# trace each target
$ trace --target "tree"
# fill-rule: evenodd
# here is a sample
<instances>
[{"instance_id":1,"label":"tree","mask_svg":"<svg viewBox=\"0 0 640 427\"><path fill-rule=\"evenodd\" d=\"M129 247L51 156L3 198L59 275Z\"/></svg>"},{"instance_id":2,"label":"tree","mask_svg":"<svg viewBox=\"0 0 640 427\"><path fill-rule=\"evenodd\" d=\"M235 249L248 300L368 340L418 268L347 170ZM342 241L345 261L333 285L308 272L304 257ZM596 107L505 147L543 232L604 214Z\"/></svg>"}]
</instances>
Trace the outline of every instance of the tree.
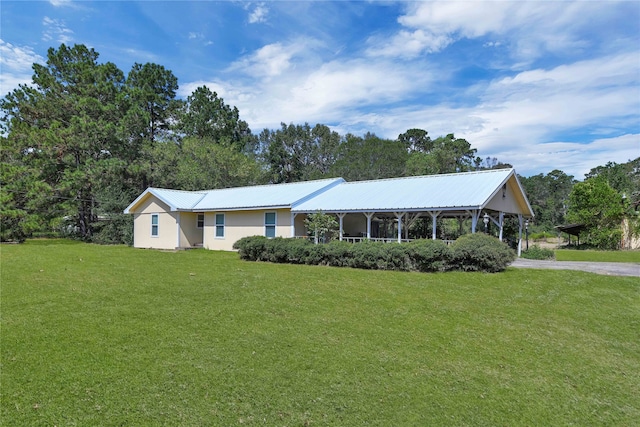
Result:
<instances>
[{"instance_id":1,"label":"tree","mask_svg":"<svg viewBox=\"0 0 640 427\"><path fill-rule=\"evenodd\" d=\"M154 181L161 187L188 190L197 190L243 186L263 183L263 173L259 165L249 156L240 152L234 147L219 144L209 138L188 137L184 139L180 145L171 143L158 144L153 155L156 163Z\"/></svg>"},{"instance_id":2,"label":"tree","mask_svg":"<svg viewBox=\"0 0 640 427\"><path fill-rule=\"evenodd\" d=\"M332 237L338 229L339 225L334 216L323 213L322 211L307 215L304 221L306 229L313 233L315 244L322 243L326 243L331 240Z\"/></svg>"},{"instance_id":3,"label":"tree","mask_svg":"<svg viewBox=\"0 0 640 427\"><path fill-rule=\"evenodd\" d=\"M407 176L463 172L478 169L482 161L475 157L477 150L472 148L467 140L460 138L456 138L453 133L430 141L424 130L412 129L399 136L399 140L403 142L408 148L409 154L404 173Z\"/></svg>"},{"instance_id":4,"label":"tree","mask_svg":"<svg viewBox=\"0 0 640 427\"><path fill-rule=\"evenodd\" d=\"M211 92L205 85L196 89L182 106L176 128L184 137L196 137L209 140L219 144L236 147L239 152L248 147L252 148L250 143L252 139L251 131L247 123L239 118L239 110L235 107L231 108L215 92Z\"/></svg>"},{"instance_id":5,"label":"tree","mask_svg":"<svg viewBox=\"0 0 640 427\"><path fill-rule=\"evenodd\" d=\"M621 224L624 212L621 194L611 187L603 176L597 176L574 185L569 197L569 211L567 217L571 222L584 224L586 232L586 243L601 249L618 249L622 237Z\"/></svg>"},{"instance_id":6,"label":"tree","mask_svg":"<svg viewBox=\"0 0 640 427\"><path fill-rule=\"evenodd\" d=\"M122 152L122 143L117 137L117 123L122 116L121 102L124 85L124 74L112 63L98 64L98 52L81 45L69 47L63 44L57 49L49 48L46 65L35 64L32 86L22 85L4 98L0 104L7 121L8 136L3 151L7 150L14 166L24 173L33 174L26 181L30 183L37 182L42 192L33 200L23 202L17 203L16 208L40 213L41 219L46 222L58 217L68 217L71 226L81 238L90 239L93 233L93 224L97 220L95 176L102 164ZM23 194L28 193L30 184L21 189Z\"/></svg>"},{"instance_id":7,"label":"tree","mask_svg":"<svg viewBox=\"0 0 640 427\"><path fill-rule=\"evenodd\" d=\"M404 144L406 148L409 153L418 152L429 153L433 148L433 142L429 136L427 131L421 129L417 129L413 128L415 129L410 129L403 133L398 136L398 141Z\"/></svg>"},{"instance_id":8,"label":"tree","mask_svg":"<svg viewBox=\"0 0 640 427\"><path fill-rule=\"evenodd\" d=\"M363 138L349 134L345 137L345 141L340 146L335 164L329 173L334 176L341 176L348 181L356 181L397 177L402 176L409 156L403 143L397 141L378 138L375 134L367 133Z\"/></svg>"},{"instance_id":9,"label":"tree","mask_svg":"<svg viewBox=\"0 0 640 427\"><path fill-rule=\"evenodd\" d=\"M534 212L536 225L544 230L551 231L555 226L565 224L569 195L575 182L574 177L556 169L550 172L546 175L540 174L526 178L527 177L519 177L519 178Z\"/></svg>"}]
</instances>

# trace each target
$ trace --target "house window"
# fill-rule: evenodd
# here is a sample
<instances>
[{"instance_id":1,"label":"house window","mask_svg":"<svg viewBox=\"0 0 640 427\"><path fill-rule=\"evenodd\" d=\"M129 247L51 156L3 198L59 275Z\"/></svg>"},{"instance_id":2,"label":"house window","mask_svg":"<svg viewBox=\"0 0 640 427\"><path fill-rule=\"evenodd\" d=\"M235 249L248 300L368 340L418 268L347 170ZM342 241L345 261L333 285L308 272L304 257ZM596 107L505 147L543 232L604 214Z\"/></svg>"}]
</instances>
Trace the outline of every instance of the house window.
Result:
<instances>
[{"instance_id":1,"label":"house window","mask_svg":"<svg viewBox=\"0 0 640 427\"><path fill-rule=\"evenodd\" d=\"M216 214L215 217L215 237L218 238L223 238L224 236L225 219L225 215L223 214Z\"/></svg>"},{"instance_id":2,"label":"house window","mask_svg":"<svg viewBox=\"0 0 640 427\"><path fill-rule=\"evenodd\" d=\"M201 229L202 228L204 227L204 214L197 214L197 228Z\"/></svg>"},{"instance_id":3,"label":"house window","mask_svg":"<svg viewBox=\"0 0 640 427\"><path fill-rule=\"evenodd\" d=\"M151 235L152 237L156 237L158 236L159 226L158 222L159 216L158 214L152 214L151 217Z\"/></svg>"},{"instance_id":4,"label":"house window","mask_svg":"<svg viewBox=\"0 0 640 427\"><path fill-rule=\"evenodd\" d=\"M269 238L274 238L276 235L276 213L274 212L269 212L265 213L265 236Z\"/></svg>"}]
</instances>

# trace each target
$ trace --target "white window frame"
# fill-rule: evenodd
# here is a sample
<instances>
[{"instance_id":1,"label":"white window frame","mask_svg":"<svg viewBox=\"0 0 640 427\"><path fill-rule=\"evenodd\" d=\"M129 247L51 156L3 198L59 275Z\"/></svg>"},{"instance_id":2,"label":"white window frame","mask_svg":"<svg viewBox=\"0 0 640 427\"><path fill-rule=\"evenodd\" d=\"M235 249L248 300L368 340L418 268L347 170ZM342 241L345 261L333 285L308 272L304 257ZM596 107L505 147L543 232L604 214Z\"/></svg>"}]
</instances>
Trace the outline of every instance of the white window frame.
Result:
<instances>
[{"instance_id":1,"label":"white window frame","mask_svg":"<svg viewBox=\"0 0 640 427\"><path fill-rule=\"evenodd\" d=\"M203 213L199 213L197 214L196 225L198 229L202 229L204 226L205 218L205 214Z\"/></svg>"},{"instance_id":2,"label":"white window frame","mask_svg":"<svg viewBox=\"0 0 640 427\"><path fill-rule=\"evenodd\" d=\"M152 239L153 238L158 238L159 236L159 214L157 213L153 213L155 214L151 214L151 227L150 231ZM154 225L154 217L156 221ZM154 226L155 228L155 235L154 232Z\"/></svg>"},{"instance_id":3,"label":"white window frame","mask_svg":"<svg viewBox=\"0 0 640 427\"><path fill-rule=\"evenodd\" d=\"M265 212L264 217L264 235L269 238L275 238L277 234L277 212ZM274 217L273 223L267 223L267 215L270 215L268 214L273 214L273 219ZM268 230L271 228L269 227L273 227L273 236L268 236Z\"/></svg>"},{"instance_id":4,"label":"white window frame","mask_svg":"<svg viewBox=\"0 0 640 427\"><path fill-rule=\"evenodd\" d=\"M220 239L224 239L225 235L226 217L227 216L223 213L216 213L214 216L214 238ZM222 222L220 225L218 222L218 217L221 216L222 218ZM221 237L218 234L219 227L221 227L222 233Z\"/></svg>"}]
</instances>

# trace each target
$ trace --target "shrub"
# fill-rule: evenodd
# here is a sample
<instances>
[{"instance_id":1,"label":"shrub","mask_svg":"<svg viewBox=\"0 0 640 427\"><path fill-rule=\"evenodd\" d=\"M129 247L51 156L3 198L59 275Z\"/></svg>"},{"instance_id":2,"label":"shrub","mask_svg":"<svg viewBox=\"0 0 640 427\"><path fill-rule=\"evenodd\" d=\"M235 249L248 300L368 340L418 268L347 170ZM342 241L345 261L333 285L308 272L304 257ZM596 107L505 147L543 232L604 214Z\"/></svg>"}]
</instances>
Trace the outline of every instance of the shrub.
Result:
<instances>
[{"instance_id":1,"label":"shrub","mask_svg":"<svg viewBox=\"0 0 640 427\"><path fill-rule=\"evenodd\" d=\"M265 261L277 263L286 263L320 265L366 269L432 272L452 270L497 272L502 271L515 259L515 252L505 244L492 237L482 234L461 236L450 248L443 241L421 240L405 244L372 242L368 241L356 244L338 241L316 245L307 240L301 239L276 238L268 239L263 236L253 236L240 239L234 245L242 259L254 261Z\"/></svg>"},{"instance_id":2,"label":"shrub","mask_svg":"<svg viewBox=\"0 0 640 427\"><path fill-rule=\"evenodd\" d=\"M515 252L504 243L493 237L480 233L463 235L453 243L451 248L453 256L452 265L457 269L464 271L473 271L496 272L504 271L509 264L514 260L516 256Z\"/></svg>"},{"instance_id":3,"label":"shrub","mask_svg":"<svg viewBox=\"0 0 640 427\"><path fill-rule=\"evenodd\" d=\"M248 237L244 237L234 243L233 248L238 250L241 259L252 261L256 261L261 260L265 253L265 249L268 239L264 236L250 236Z\"/></svg>"},{"instance_id":4,"label":"shrub","mask_svg":"<svg viewBox=\"0 0 640 427\"><path fill-rule=\"evenodd\" d=\"M452 251L443 241L437 240L417 240L405 245L408 255L412 262L412 269L423 272L431 272L446 271L450 266L452 258Z\"/></svg>"},{"instance_id":5,"label":"shrub","mask_svg":"<svg viewBox=\"0 0 640 427\"><path fill-rule=\"evenodd\" d=\"M555 252L550 249L541 248L536 245L534 245L525 251L522 251L521 256L527 259L541 260L554 259L555 257Z\"/></svg>"}]
</instances>

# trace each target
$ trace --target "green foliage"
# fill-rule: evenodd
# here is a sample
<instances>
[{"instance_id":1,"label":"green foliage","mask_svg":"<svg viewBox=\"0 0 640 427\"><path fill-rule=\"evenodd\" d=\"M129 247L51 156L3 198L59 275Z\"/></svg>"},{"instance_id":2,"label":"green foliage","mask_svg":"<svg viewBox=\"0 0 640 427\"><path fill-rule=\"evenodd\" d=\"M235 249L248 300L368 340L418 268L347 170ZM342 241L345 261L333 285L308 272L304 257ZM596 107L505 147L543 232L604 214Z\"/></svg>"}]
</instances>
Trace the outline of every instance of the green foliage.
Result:
<instances>
[{"instance_id":1,"label":"green foliage","mask_svg":"<svg viewBox=\"0 0 640 427\"><path fill-rule=\"evenodd\" d=\"M329 215L320 211L315 213L307 215L304 221L305 227L312 234L315 243L328 243L334 236L339 229L339 225L334 215Z\"/></svg>"},{"instance_id":2,"label":"green foliage","mask_svg":"<svg viewBox=\"0 0 640 427\"><path fill-rule=\"evenodd\" d=\"M553 250L539 247L538 245L533 245L527 250L521 252L522 258L538 260L542 260L553 259L555 258L555 253Z\"/></svg>"},{"instance_id":3,"label":"green foliage","mask_svg":"<svg viewBox=\"0 0 640 427\"><path fill-rule=\"evenodd\" d=\"M335 164L331 169L330 175L342 177L348 181L356 181L385 178L389 178L403 176L408 155L405 144L401 142L379 138L373 134L368 133L363 137L358 137L350 134L346 135L345 140L340 146Z\"/></svg>"},{"instance_id":4,"label":"green foliage","mask_svg":"<svg viewBox=\"0 0 640 427\"><path fill-rule=\"evenodd\" d=\"M333 241L325 245L313 245L308 240L283 238L268 239L263 236L254 236L242 238L233 245L242 259L252 261L265 261L277 263L286 263L320 265L366 269L402 271L438 272L453 270L496 272L503 271L515 258L515 253L504 244L492 237L481 235L470 235L475 237L464 236L450 248L443 241L417 240L407 244L374 242L368 241L355 244L339 241Z\"/></svg>"},{"instance_id":5,"label":"green foliage","mask_svg":"<svg viewBox=\"0 0 640 427\"><path fill-rule=\"evenodd\" d=\"M516 256L515 252L502 242L495 238L481 233L475 233L462 236L455 241L451 246L452 252L452 264L454 268L463 271L472 271L497 272L504 271L510 263L514 261Z\"/></svg>"},{"instance_id":6,"label":"green foliage","mask_svg":"<svg viewBox=\"0 0 640 427\"><path fill-rule=\"evenodd\" d=\"M413 269L423 272L434 272L445 271L451 267L452 255L451 249L442 240L428 240L426 239L413 241L405 245L408 255L413 265Z\"/></svg>"},{"instance_id":7,"label":"green foliage","mask_svg":"<svg viewBox=\"0 0 640 427\"><path fill-rule=\"evenodd\" d=\"M585 236L580 239L589 244L598 249L619 249L622 234L621 223L624 213L624 208L621 195L611 187L603 176L597 176L575 185L569 197L569 209L568 218L570 222L585 224Z\"/></svg>"},{"instance_id":8,"label":"green foliage","mask_svg":"<svg viewBox=\"0 0 640 427\"><path fill-rule=\"evenodd\" d=\"M567 207L570 193L575 183L573 176L567 175L563 172L559 170L554 170L546 175L541 174L529 177L518 177L521 183L534 212L535 216L535 226L547 231L552 230L554 226L565 224L566 222Z\"/></svg>"},{"instance_id":9,"label":"green foliage","mask_svg":"<svg viewBox=\"0 0 640 427\"><path fill-rule=\"evenodd\" d=\"M247 260L252 261L256 261L260 260L265 250L268 239L264 236L248 236L240 239L233 244L233 248L237 250L241 258Z\"/></svg>"}]
</instances>

